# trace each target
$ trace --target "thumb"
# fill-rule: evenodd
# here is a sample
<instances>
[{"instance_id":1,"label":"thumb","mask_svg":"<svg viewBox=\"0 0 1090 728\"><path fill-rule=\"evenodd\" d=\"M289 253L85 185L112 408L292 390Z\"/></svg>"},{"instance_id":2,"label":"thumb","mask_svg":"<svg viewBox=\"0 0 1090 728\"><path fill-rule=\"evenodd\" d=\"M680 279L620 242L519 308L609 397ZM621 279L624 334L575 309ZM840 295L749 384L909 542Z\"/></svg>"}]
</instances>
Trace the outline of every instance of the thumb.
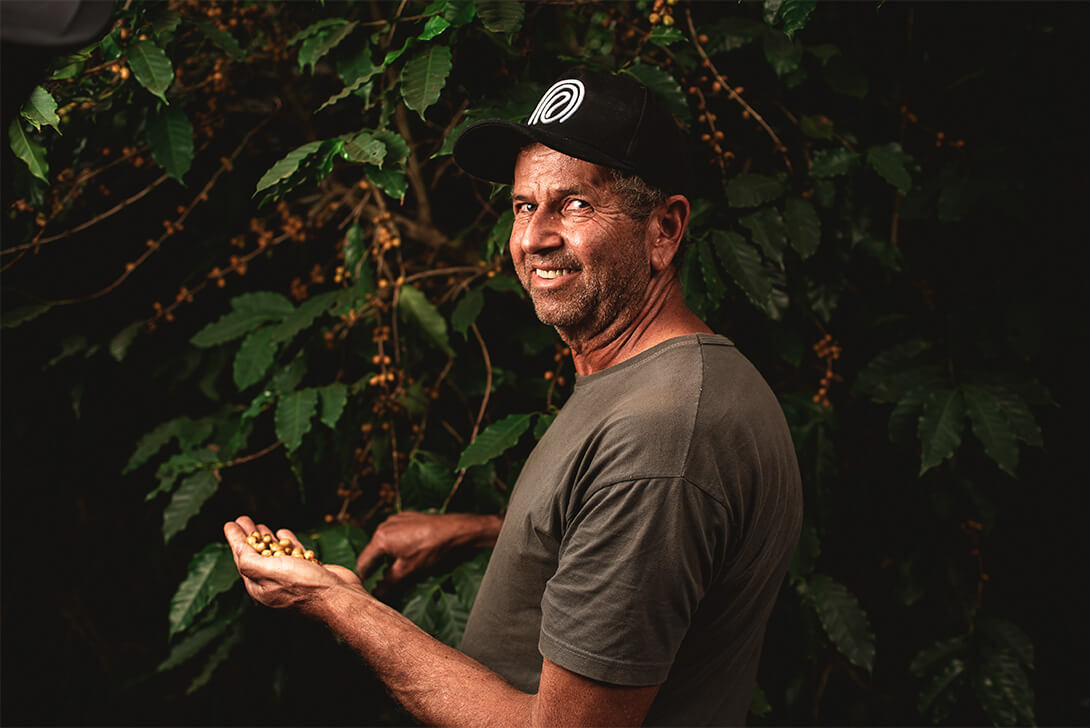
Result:
<instances>
[{"instance_id":1,"label":"thumb","mask_svg":"<svg viewBox=\"0 0 1090 728\"><path fill-rule=\"evenodd\" d=\"M325 564L324 567L333 575L344 583L354 586L360 586L360 580L355 572L345 567L333 564Z\"/></svg>"}]
</instances>

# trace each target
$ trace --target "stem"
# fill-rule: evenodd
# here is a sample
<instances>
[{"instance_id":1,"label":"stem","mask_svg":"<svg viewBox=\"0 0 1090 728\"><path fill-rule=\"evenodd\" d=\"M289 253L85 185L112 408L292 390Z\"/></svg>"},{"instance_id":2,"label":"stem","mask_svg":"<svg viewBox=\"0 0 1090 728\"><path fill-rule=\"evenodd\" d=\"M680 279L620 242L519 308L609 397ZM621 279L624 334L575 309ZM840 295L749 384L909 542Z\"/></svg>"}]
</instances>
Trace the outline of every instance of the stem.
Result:
<instances>
[{"instance_id":1,"label":"stem","mask_svg":"<svg viewBox=\"0 0 1090 728\"><path fill-rule=\"evenodd\" d=\"M473 427L469 443L473 442L477 435L486 410L492 385L492 367L487 347L475 323L471 323L470 327L480 346L486 369L486 380L484 393L478 415ZM464 467L459 473L440 509L439 513L445 513L448 506L457 491L468 469Z\"/></svg>"}]
</instances>

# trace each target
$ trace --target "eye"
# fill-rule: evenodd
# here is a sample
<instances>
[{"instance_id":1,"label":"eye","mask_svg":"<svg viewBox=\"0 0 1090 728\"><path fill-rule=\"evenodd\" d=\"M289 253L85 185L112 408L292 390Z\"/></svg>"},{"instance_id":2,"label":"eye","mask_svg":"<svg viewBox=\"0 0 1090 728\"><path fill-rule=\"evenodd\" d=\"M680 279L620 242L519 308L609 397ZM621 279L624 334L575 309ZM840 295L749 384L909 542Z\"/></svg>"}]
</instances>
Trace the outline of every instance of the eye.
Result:
<instances>
[{"instance_id":1,"label":"eye","mask_svg":"<svg viewBox=\"0 0 1090 728\"><path fill-rule=\"evenodd\" d=\"M520 202L514 204L514 209L516 213L531 213L536 210L538 206L536 203L524 202Z\"/></svg>"},{"instance_id":2,"label":"eye","mask_svg":"<svg viewBox=\"0 0 1090 728\"><path fill-rule=\"evenodd\" d=\"M590 204L584 200L576 198L568 200L565 204L565 209L579 211L592 209L591 208Z\"/></svg>"}]
</instances>

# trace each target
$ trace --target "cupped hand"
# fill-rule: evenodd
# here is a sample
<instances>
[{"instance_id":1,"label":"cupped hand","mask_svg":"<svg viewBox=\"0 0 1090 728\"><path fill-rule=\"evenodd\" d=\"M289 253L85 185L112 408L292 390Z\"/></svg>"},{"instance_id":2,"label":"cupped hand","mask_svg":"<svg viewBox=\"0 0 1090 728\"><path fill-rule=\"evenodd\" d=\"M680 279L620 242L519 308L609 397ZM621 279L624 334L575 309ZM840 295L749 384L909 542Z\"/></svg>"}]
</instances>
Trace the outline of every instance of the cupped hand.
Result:
<instances>
[{"instance_id":1,"label":"cupped hand","mask_svg":"<svg viewBox=\"0 0 1090 728\"><path fill-rule=\"evenodd\" d=\"M246 515L224 524L224 533L247 592L259 603L274 608L295 608L306 612L313 607L333 589L346 588L366 593L357 577L351 570L335 565L321 565L305 559L289 557L274 558L261 556L247 542L247 536L255 531L282 539L289 539L295 548L303 548L303 544L290 529L280 529L275 531L263 524L257 524Z\"/></svg>"}]
</instances>

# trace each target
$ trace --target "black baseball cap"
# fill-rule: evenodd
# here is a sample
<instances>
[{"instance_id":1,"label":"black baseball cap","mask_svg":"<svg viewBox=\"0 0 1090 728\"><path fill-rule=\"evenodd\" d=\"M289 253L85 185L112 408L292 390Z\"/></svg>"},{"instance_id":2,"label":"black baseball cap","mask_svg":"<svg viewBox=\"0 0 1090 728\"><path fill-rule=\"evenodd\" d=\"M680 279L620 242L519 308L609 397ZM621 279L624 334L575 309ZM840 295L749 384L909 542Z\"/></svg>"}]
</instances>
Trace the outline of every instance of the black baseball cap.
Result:
<instances>
[{"instance_id":1,"label":"black baseball cap","mask_svg":"<svg viewBox=\"0 0 1090 728\"><path fill-rule=\"evenodd\" d=\"M684 139L676 121L648 88L631 77L576 68L562 75L544 94L524 125L497 119L479 121L468 126L455 143L453 154L457 163L470 174L495 182L512 184L516 158L524 147L537 142L573 157L639 176L650 185L668 194L689 192L691 167Z\"/></svg>"}]
</instances>

